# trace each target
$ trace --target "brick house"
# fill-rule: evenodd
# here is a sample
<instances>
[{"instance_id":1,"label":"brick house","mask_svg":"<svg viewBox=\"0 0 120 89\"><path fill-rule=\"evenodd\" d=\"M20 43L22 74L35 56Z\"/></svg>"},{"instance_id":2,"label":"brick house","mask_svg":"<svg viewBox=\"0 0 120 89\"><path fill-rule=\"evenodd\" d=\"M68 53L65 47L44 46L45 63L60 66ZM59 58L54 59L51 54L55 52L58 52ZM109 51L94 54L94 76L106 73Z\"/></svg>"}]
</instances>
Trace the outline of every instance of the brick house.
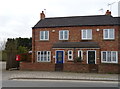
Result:
<instances>
[{"instance_id":1,"label":"brick house","mask_svg":"<svg viewBox=\"0 0 120 89\"><path fill-rule=\"evenodd\" d=\"M105 15L82 16L65 17L45 18L45 15L43 11L40 15L40 20L32 29L32 62L30 63L26 63L22 62L21 65L21 69L33 70L52 71L62 71L83 72L88 72L109 73L117 73L119 72L120 58L120 22L119 24L120 17L114 17L112 16L110 11L108 9L105 14Z\"/></svg>"}]
</instances>

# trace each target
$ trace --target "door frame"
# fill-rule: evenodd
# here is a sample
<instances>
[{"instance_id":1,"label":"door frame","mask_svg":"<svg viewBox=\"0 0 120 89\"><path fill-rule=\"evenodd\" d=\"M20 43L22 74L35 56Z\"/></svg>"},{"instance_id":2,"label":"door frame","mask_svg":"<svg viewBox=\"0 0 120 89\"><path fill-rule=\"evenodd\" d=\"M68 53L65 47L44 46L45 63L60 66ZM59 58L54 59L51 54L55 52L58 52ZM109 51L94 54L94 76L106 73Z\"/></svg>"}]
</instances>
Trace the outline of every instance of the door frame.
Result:
<instances>
[{"instance_id":1,"label":"door frame","mask_svg":"<svg viewBox=\"0 0 120 89\"><path fill-rule=\"evenodd\" d=\"M57 64L57 57L56 59L57 55L56 57L57 51L63 51L63 64L64 62L65 55L64 57L65 53L65 51L63 50L56 50L55 53L55 64Z\"/></svg>"},{"instance_id":2,"label":"door frame","mask_svg":"<svg viewBox=\"0 0 120 89\"><path fill-rule=\"evenodd\" d=\"M87 50L87 64L89 64L88 61L88 52L90 51L94 51L95 53L95 65L96 63L96 50Z\"/></svg>"}]
</instances>

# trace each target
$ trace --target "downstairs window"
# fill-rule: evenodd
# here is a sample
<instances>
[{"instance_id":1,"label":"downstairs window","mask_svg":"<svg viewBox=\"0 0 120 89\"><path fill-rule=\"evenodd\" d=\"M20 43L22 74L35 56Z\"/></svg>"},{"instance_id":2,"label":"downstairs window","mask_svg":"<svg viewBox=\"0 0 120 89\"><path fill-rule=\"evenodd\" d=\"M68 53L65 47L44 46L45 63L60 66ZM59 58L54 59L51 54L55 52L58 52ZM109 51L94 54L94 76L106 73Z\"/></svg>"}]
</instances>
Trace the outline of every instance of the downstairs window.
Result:
<instances>
[{"instance_id":1,"label":"downstairs window","mask_svg":"<svg viewBox=\"0 0 120 89\"><path fill-rule=\"evenodd\" d=\"M49 51L38 51L37 54L37 62L50 62L51 60L51 52Z\"/></svg>"},{"instance_id":2,"label":"downstairs window","mask_svg":"<svg viewBox=\"0 0 120 89\"><path fill-rule=\"evenodd\" d=\"M118 52L116 51L102 51L101 54L101 62L104 63L118 63Z\"/></svg>"}]
</instances>

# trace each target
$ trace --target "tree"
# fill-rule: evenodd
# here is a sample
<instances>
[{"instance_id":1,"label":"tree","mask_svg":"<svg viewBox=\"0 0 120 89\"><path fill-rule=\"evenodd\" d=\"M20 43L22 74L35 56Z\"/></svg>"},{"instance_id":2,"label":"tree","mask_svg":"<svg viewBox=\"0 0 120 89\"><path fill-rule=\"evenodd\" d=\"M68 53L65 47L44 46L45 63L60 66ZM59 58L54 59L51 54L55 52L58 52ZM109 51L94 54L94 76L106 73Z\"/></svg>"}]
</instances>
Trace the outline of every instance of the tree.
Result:
<instances>
[{"instance_id":1,"label":"tree","mask_svg":"<svg viewBox=\"0 0 120 89\"><path fill-rule=\"evenodd\" d=\"M17 63L15 59L16 58L17 50L17 41L16 43L15 39L8 39L6 45L5 50L7 54L7 59L6 66L6 70L11 69L9 68L13 68L17 66Z\"/></svg>"},{"instance_id":2,"label":"tree","mask_svg":"<svg viewBox=\"0 0 120 89\"><path fill-rule=\"evenodd\" d=\"M17 50L17 52L18 54L27 53L28 51L27 47L19 46Z\"/></svg>"}]
</instances>

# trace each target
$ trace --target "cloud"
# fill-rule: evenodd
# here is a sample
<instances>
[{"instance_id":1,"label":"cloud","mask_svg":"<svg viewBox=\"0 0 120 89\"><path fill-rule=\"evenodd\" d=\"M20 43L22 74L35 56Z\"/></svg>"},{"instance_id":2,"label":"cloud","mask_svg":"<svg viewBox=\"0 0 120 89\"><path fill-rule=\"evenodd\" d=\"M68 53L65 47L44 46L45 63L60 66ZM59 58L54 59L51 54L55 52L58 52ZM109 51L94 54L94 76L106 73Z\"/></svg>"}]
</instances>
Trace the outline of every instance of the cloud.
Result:
<instances>
[{"instance_id":1,"label":"cloud","mask_svg":"<svg viewBox=\"0 0 120 89\"><path fill-rule=\"evenodd\" d=\"M105 13L105 12L108 8L107 4L110 3L114 2L116 0L68 0L70 1L66 0L2 0L0 4L0 9L1 13L0 14L0 35L1 39L3 37L7 38L12 37L31 37L32 35L32 31L31 27L32 27L39 21L40 17L40 12L45 9L46 9L46 17L55 17L72 16L78 16L87 15L91 15L102 14L101 13L101 12L98 10L102 8L104 9L104 13L102 13L103 14ZM117 16L118 15L117 3L115 3L112 7L112 12L113 16Z\"/></svg>"}]
</instances>

